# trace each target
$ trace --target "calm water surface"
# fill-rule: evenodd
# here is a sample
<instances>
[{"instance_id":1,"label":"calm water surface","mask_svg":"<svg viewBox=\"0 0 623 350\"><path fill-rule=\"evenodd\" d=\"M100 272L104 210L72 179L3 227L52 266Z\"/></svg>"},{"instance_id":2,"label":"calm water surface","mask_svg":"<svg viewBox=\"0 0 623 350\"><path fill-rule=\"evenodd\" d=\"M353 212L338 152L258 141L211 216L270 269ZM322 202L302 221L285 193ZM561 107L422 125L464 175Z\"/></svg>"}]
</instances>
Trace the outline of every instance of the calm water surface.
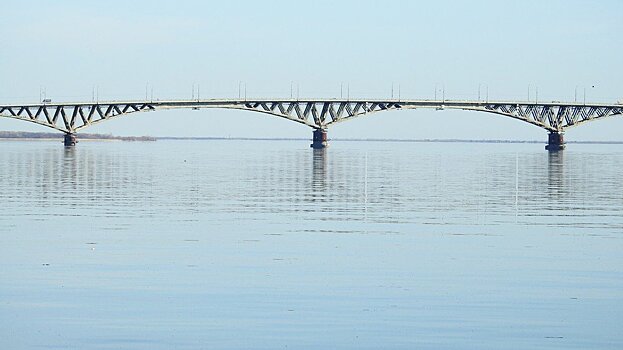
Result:
<instances>
[{"instance_id":1,"label":"calm water surface","mask_svg":"<svg viewBox=\"0 0 623 350\"><path fill-rule=\"evenodd\" d=\"M59 142L1 142L0 161L0 349L396 349L623 349L623 146L571 145L564 153L548 154L541 145L386 143L334 142L327 151L311 151L305 141L163 141L143 143L82 141L75 149L64 149Z\"/></svg>"}]
</instances>

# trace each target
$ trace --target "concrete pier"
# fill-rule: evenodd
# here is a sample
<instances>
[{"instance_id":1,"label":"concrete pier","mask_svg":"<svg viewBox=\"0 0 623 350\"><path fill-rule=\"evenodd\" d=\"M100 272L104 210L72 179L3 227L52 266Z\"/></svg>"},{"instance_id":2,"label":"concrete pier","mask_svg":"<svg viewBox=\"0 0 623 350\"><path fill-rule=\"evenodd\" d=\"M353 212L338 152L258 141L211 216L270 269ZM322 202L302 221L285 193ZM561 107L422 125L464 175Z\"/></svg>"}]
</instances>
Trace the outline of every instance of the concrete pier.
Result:
<instances>
[{"instance_id":1,"label":"concrete pier","mask_svg":"<svg viewBox=\"0 0 623 350\"><path fill-rule=\"evenodd\" d=\"M559 132L550 132L548 136L548 143L545 147L546 150L550 151L554 151L563 150L565 147L564 138L563 133Z\"/></svg>"},{"instance_id":2,"label":"concrete pier","mask_svg":"<svg viewBox=\"0 0 623 350\"><path fill-rule=\"evenodd\" d=\"M67 133L64 136L64 142L63 142L65 147L71 147L76 145L78 141L77 142L76 136L75 134Z\"/></svg>"},{"instance_id":3,"label":"concrete pier","mask_svg":"<svg viewBox=\"0 0 623 350\"><path fill-rule=\"evenodd\" d=\"M314 149L324 149L324 148L328 147L327 135L327 131L322 129L316 129L313 131L313 135L312 144L309 146Z\"/></svg>"}]
</instances>

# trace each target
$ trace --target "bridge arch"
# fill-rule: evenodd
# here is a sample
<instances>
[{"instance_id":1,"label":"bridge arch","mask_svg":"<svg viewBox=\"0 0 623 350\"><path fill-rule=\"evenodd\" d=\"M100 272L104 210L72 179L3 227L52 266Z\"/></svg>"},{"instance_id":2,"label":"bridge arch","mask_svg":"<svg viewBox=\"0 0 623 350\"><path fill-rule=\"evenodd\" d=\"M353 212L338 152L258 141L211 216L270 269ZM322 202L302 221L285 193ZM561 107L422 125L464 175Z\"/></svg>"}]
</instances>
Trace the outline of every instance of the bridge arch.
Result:
<instances>
[{"instance_id":1,"label":"bridge arch","mask_svg":"<svg viewBox=\"0 0 623 350\"><path fill-rule=\"evenodd\" d=\"M430 109L443 110L447 109L452 110L461 110L473 112L480 112L499 115L507 117L527 123L549 131L556 131L556 129L539 120L533 120L520 115L495 109L491 109L474 107L447 107L443 104L436 107L432 106L420 107L415 107L398 103L394 106L385 110L414 110L420 108L426 108ZM325 125L329 126L348 120L380 112L381 110L377 110L366 113L361 113L344 118L331 121Z\"/></svg>"},{"instance_id":2,"label":"bridge arch","mask_svg":"<svg viewBox=\"0 0 623 350\"><path fill-rule=\"evenodd\" d=\"M88 127L99 124L105 121L112 119L117 119L118 117L125 116L129 114L135 114L133 113L124 113L122 114L114 115L107 117L104 119L99 119L91 121L89 124L79 126L74 129L75 132L78 132ZM277 117L283 119L296 122L296 123L310 127L315 127L309 124L304 121L300 120L294 120L275 113L259 111L253 111ZM238 110L247 111L249 110L244 108L224 107L199 107L196 109L215 109ZM181 108L167 108L163 110L183 109ZM147 110L157 112L159 109L153 110Z\"/></svg>"},{"instance_id":3,"label":"bridge arch","mask_svg":"<svg viewBox=\"0 0 623 350\"><path fill-rule=\"evenodd\" d=\"M3 115L0 117L4 117L4 118L16 120L23 121L35 124L40 125L47 128L51 128L57 131L61 132L66 133L66 130L60 127L43 122L39 120L34 120L17 116L7 115Z\"/></svg>"}]
</instances>

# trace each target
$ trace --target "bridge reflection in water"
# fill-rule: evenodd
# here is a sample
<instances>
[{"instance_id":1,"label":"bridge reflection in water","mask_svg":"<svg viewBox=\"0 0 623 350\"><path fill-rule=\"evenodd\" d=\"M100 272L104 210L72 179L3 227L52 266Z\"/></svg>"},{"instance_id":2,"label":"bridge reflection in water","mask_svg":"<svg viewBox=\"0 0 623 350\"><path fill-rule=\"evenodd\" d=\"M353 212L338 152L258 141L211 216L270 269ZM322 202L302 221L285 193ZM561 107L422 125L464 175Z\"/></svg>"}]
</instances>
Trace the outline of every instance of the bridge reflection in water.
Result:
<instances>
[{"instance_id":1,"label":"bridge reflection in water","mask_svg":"<svg viewBox=\"0 0 623 350\"><path fill-rule=\"evenodd\" d=\"M599 182L586 178L586 173L599 179L607 169L609 175L594 201L618 201L622 196L610 191L621 181L613 177L621 158L619 152L612 153L562 152L540 153L521 145L506 145L494 148L473 143L456 150L453 144L377 144L353 143L356 147L337 146L330 152L320 149L310 153L279 142L261 142L205 141L190 148L182 141L173 143L142 145L115 143L103 148L90 142L82 147L57 148L46 143L8 143L0 157L4 163L4 192L1 196L9 209L21 198L29 202L14 208L17 213L36 211L42 208L61 218L67 216L137 218L164 219L163 212L180 217L180 221L193 220L193 214L211 212L237 217L241 214L265 215L289 213L296 216L342 220L367 220L371 222L412 222L440 224L471 220L476 223L493 218L505 222L518 216L520 223L538 217L542 225L551 224L551 215L574 214L573 220L578 222L577 205L591 196ZM591 208L584 208L586 215L603 215ZM223 152L211 152L216 147L222 147Z\"/></svg>"}]
</instances>

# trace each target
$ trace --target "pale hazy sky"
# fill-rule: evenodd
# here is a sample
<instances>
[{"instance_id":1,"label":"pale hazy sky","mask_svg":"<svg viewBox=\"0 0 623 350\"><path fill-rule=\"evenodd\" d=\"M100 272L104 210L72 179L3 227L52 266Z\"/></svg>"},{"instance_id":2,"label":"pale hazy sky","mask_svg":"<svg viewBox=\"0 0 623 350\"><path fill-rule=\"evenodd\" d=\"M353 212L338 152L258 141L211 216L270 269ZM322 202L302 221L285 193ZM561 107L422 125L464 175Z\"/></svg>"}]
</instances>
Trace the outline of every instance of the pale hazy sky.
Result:
<instances>
[{"instance_id":1,"label":"pale hazy sky","mask_svg":"<svg viewBox=\"0 0 623 350\"><path fill-rule=\"evenodd\" d=\"M537 86L540 100L573 100L576 86L580 99L586 87L587 101L610 102L623 99L623 20L623 1L307 1L63 1L3 0L0 12L0 103L36 102L41 86L54 101L91 100L93 86L98 86L100 100L144 98L146 83L156 98L190 98L193 84L199 84L202 98L238 96L238 81L246 81L248 97L289 97L291 81L299 88L301 97L340 97L340 82L350 86L350 97L390 97L391 87L400 85L402 98L433 98L435 86L445 86L446 99L476 98L480 83L483 96L488 85L490 99L527 99L530 86L532 100ZM545 130L512 119L477 112L417 110L387 112L342 123L329 130L331 137L466 138L546 139ZM311 128L267 115L238 111L210 110L192 111L182 110L135 114L108 121L85 131L124 135L310 137ZM568 139L623 140L623 117L615 117L568 130ZM1 130L45 131L49 129L20 121L1 119Z\"/></svg>"}]
</instances>

